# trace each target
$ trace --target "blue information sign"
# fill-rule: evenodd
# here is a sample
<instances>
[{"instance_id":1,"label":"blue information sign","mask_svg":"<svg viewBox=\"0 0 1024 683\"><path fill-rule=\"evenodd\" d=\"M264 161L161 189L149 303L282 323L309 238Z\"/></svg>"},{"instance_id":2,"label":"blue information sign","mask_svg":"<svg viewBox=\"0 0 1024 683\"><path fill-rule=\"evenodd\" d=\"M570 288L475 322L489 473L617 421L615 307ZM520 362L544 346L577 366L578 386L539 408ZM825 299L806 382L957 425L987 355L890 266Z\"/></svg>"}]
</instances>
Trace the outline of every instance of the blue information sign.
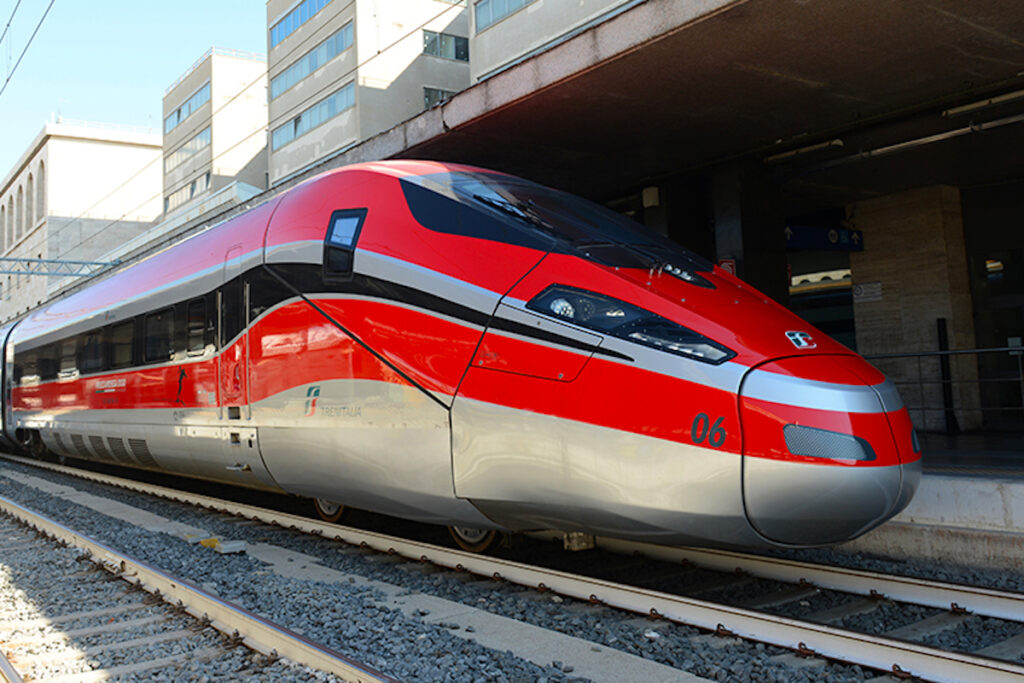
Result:
<instances>
[{"instance_id":1,"label":"blue information sign","mask_svg":"<svg viewBox=\"0 0 1024 683\"><path fill-rule=\"evenodd\" d=\"M845 228L826 228L811 226L787 225L784 229L787 248L798 249L845 251L864 251L862 231Z\"/></svg>"}]
</instances>

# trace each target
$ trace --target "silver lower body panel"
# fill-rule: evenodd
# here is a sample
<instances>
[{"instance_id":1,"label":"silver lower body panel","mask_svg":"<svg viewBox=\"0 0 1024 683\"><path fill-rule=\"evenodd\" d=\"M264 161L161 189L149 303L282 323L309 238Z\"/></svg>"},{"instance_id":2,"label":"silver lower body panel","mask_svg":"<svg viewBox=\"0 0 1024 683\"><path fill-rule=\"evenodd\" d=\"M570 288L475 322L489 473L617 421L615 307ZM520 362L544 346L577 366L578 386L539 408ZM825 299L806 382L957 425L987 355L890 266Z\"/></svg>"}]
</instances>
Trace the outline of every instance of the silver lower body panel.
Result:
<instances>
[{"instance_id":1,"label":"silver lower body panel","mask_svg":"<svg viewBox=\"0 0 1024 683\"><path fill-rule=\"evenodd\" d=\"M451 455L449 415L446 409L411 386L368 380L334 380L318 383L319 392L316 406L311 405L306 386L296 387L253 405L253 415L260 425L260 442L265 462L275 481L286 491L310 497L322 498L355 507L420 521L480 527L496 526L467 502L455 497L451 474Z\"/></svg>"},{"instance_id":2,"label":"silver lower body panel","mask_svg":"<svg viewBox=\"0 0 1024 683\"><path fill-rule=\"evenodd\" d=\"M770 546L751 529L744 513L741 491L741 456L459 397L453 403L453 467L456 495L469 501L500 526L516 530L544 529L583 530L597 534L668 544L693 543L731 547Z\"/></svg>"},{"instance_id":3,"label":"silver lower body panel","mask_svg":"<svg viewBox=\"0 0 1024 683\"><path fill-rule=\"evenodd\" d=\"M196 409L81 410L35 416L26 426L37 429L45 445L52 451L63 455L217 481L259 489L280 490L264 465L260 450L258 430L245 420L218 420L216 409L200 408Z\"/></svg>"},{"instance_id":4,"label":"silver lower body panel","mask_svg":"<svg viewBox=\"0 0 1024 683\"><path fill-rule=\"evenodd\" d=\"M827 545L851 540L886 521L910 501L920 473L920 461L910 466L908 476L904 477L904 466L860 467L801 463L745 456L743 479L744 498L748 517L752 526L767 539L783 544L798 545Z\"/></svg>"}]
</instances>

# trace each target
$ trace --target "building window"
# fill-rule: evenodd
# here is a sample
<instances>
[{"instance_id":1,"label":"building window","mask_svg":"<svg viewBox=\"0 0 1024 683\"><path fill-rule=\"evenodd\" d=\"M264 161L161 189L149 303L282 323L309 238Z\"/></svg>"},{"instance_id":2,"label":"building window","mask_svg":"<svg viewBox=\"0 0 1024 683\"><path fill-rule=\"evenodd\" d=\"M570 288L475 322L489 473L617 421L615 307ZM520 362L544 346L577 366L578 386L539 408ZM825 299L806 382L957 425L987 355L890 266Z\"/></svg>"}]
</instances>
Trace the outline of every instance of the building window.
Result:
<instances>
[{"instance_id":1,"label":"building window","mask_svg":"<svg viewBox=\"0 0 1024 683\"><path fill-rule=\"evenodd\" d=\"M172 113L165 118L165 134L170 132L186 119L200 107L210 100L210 83L207 82Z\"/></svg>"},{"instance_id":2,"label":"building window","mask_svg":"<svg viewBox=\"0 0 1024 683\"><path fill-rule=\"evenodd\" d=\"M35 222L34 217L34 200L33 196L34 192L34 179L31 173L27 176L26 207L26 233L30 231L33 227Z\"/></svg>"},{"instance_id":3,"label":"building window","mask_svg":"<svg viewBox=\"0 0 1024 683\"><path fill-rule=\"evenodd\" d=\"M43 161L40 161L38 169L37 185L36 189L37 201L37 219L43 218L46 214L46 184L45 165Z\"/></svg>"},{"instance_id":4,"label":"building window","mask_svg":"<svg viewBox=\"0 0 1024 683\"><path fill-rule=\"evenodd\" d=\"M203 175L193 180L188 184L165 197L164 208L164 212L166 213L182 205L209 188L211 177L209 171Z\"/></svg>"},{"instance_id":5,"label":"building window","mask_svg":"<svg viewBox=\"0 0 1024 683\"><path fill-rule=\"evenodd\" d=\"M354 84L350 82L346 85L325 99L312 106L290 121L274 130L272 134L272 150L275 151L340 114L344 111L354 106Z\"/></svg>"},{"instance_id":6,"label":"building window","mask_svg":"<svg viewBox=\"0 0 1024 683\"><path fill-rule=\"evenodd\" d=\"M331 1L329 0L304 0L270 29L270 47L273 48L317 13Z\"/></svg>"},{"instance_id":7,"label":"building window","mask_svg":"<svg viewBox=\"0 0 1024 683\"><path fill-rule=\"evenodd\" d=\"M453 91L429 87L424 87L424 108L428 109L449 99L457 93Z\"/></svg>"},{"instance_id":8,"label":"building window","mask_svg":"<svg viewBox=\"0 0 1024 683\"><path fill-rule=\"evenodd\" d=\"M534 0L479 0L475 5L476 29L478 32L488 27L522 8L534 2Z\"/></svg>"},{"instance_id":9,"label":"building window","mask_svg":"<svg viewBox=\"0 0 1024 683\"><path fill-rule=\"evenodd\" d=\"M189 159L197 153L210 145L211 139L211 128L208 127L179 147L165 158L164 173L168 173L175 168Z\"/></svg>"},{"instance_id":10,"label":"building window","mask_svg":"<svg viewBox=\"0 0 1024 683\"><path fill-rule=\"evenodd\" d=\"M352 46L354 37L353 32L353 25L351 20L337 32L318 45L283 72L271 80L270 85L271 100L276 98L345 50Z\"/></svg>"},{"instance_id":11,"label":"building window","mask_svg":"<svg viewBox=\"0 0 1024 683\"><path fill-rule=\"evenodd\" d=\"M19 186L17 194L17 201L16 208L17 212L16 219L16 228L17 232L16 237L20 239L25 234L24 213L24 192L23 187Z\"/></svg>"},{"instance_id":12,"label":"building window","mask_svg":"<svg viewBox=\"0 0 1024 683\"><path fill-rule=\"evenodd\" d=\"M469 61L469 47L468 38L444 33L423 30L424 42L424 54L461 61Z\"/></svg>"}]
</instances>

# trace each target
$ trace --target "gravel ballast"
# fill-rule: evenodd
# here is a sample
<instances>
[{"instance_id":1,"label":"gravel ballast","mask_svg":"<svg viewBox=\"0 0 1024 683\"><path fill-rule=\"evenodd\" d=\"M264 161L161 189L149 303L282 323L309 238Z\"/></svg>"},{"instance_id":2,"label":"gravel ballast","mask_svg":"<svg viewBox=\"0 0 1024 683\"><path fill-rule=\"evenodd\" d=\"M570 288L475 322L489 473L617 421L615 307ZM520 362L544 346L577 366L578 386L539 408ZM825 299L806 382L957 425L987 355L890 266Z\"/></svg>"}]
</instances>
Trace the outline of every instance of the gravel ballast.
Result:
<instances>
[{"instance_id":1,"label":"gravel ballast","mask_svg":"<svg viewBox=\"0 0 1024 683\"><path fill-rule=\"evenodd\" d=\"M312 558L319 567L395 587L411 597L425 594L592 642L594 648L631 654L713 680L732 680L750 677L770 681L856 681L874 677L874 672L832 663L817 668L785 665L773 659L788 654L786 650L755 643L714 638L692 628L663 622L653 624L634 615L513 586L467 579L453 572L424 570L416 565L381 560L381 556L294 531L247 522L160 499L5 462L0 473L0 490L4 495L136 557L211 590L225 598L399 679L412 681L529 680L582 680L567 661L532 662L500 649L487 648L474 641L474 634L450 622L432 622L429 614L407 613L391 605L384 593L356 579L342 583L327 583L281 575L278 569L247 554L221 555L166 533L148 531L18 482L27 475L114 500L181 524L196 526L225 541L240 540L252 546L271 545Z\"/></svg>"}]
</instances>

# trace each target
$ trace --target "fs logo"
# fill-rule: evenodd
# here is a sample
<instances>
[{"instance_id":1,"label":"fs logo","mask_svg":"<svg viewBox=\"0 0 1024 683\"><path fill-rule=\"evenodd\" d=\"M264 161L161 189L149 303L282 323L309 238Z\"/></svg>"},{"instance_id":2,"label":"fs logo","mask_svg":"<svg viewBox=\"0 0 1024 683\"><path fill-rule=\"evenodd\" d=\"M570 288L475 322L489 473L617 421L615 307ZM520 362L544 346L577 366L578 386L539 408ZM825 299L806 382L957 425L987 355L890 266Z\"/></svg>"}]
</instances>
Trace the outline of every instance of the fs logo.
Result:
<instances>
[{"instance_id":1,"label":"fs logo","mask_svg":"<svg viewBox=\"0 0 1024 683\"><path fill-rule=\"evenodd\" d=\"M785 334L797 349L811 349L816 348L816 344L813 340L810 334L802 331L787 331Z\"/></svg>"},{"instance_id":2,"label":"fs logo","mask_svg":"<svg viewBox=\"0 0 1024 683\"><path fill-rule=\"evenodd\" d=\"M306 411L304 416L313 416L316 412L317 403L320 392L320 385L313 385L307 389L306 395L307 399L305 403L305 407Z\"/></svg>"}]
</instances>

